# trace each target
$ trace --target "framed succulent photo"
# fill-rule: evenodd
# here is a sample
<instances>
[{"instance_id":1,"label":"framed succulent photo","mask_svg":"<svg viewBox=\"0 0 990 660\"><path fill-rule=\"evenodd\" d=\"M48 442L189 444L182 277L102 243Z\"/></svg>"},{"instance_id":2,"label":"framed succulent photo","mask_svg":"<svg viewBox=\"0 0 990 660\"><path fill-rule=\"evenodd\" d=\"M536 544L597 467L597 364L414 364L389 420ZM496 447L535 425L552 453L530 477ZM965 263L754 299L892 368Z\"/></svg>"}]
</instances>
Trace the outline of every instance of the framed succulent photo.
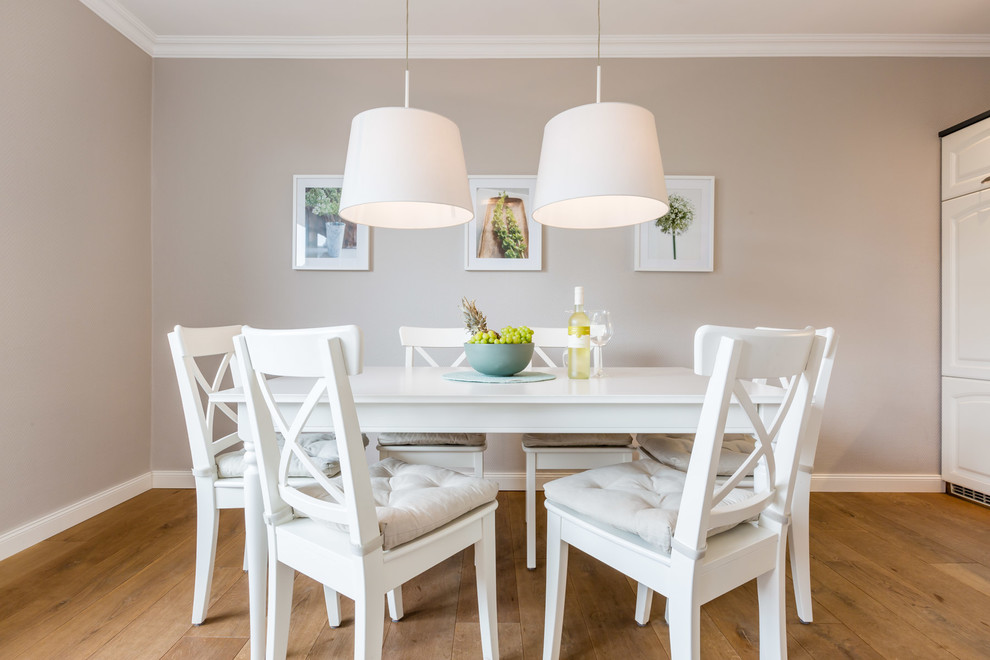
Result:
<instances>
[{"instance_id":1,"label":"framed succulent photo","mask_svg":"<svg viewBox=\"0 0 990 660\"><path fill-rule=\"evenodd\" d=\"M542 226L531 218L531 202L536 179L530 176L500 176L496 177L468 177L475 213L474 219L466 225L465 242L465 270L542 270Z\"/></svg>"},{"instance_id":2,"label":"framed succulent photo","mask_svg":"<svg viewBox=\"0 0 990 660\"><path fill-rule=\"evenodd\" d=\"M714 263L713 256L714 232L714 176L667 176L665 179L671 211L659 218L635 226L635 271L681 271L712 272Z\"/></svg>"},{"instance_id":3,"label":"framed succulent photo","mask_svg":"<svg viewBox=\"0 0 990 660\"><path fill-rule=\"evenodd\" d=\"M370 232L368 227L343 220L338 213L343 176L332 176L296 175L293 179L293 232L292 267L298 270L369 270L369 254Z\"/></svg>"}]
</instances>

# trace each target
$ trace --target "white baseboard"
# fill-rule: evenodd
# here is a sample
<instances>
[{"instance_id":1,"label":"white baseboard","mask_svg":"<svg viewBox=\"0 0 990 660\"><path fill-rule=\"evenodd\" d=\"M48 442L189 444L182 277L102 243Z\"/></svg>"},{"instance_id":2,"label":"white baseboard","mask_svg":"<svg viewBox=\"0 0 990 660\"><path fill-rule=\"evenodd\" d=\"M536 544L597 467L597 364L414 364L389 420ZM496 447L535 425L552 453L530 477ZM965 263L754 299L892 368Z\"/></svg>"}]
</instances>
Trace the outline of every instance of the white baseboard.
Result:
<instances>
[{"instance_id":1,"label":"white baseboard","mask_svg":"<svg viewBox=\"0 0 990 660\"><path fill-rule=\"evenodd\" d=\"M944 492L944 483L939 475L826 474L813 474L812 479L812 491L821 492ZM525 491L525 473L486 473L486 477L499 483L500 491ZM537 478L537 486L540 490L545 482L571 474L570 472L552 472L540 471Z\"/></svg>"},{"instance_id":2,"label":"white baseboard","mask_svg":"<svg viewBox=\"0 0 990 660\"><path fill-rule=\"evenodd\" d=\"M175 471L156 471L152 472L152 488L195 488L195 480L190 470L177 470Z\"/></svg>"},{"instance_id":3,"label":"white baseboard","mask_svg":"<svg viewBox=\"0 0 990 660\"><path fill-rule=\"evenodd\" d=\"M149 472L96 494L0 535L0 561L109 509L142 493L153 487L153 473Z\"/></svg>"},{"instance_id":4,"label":"white baseboard","mask_svg":"<svg viewBox=\"0 0 990 660\"><path fill-rule=\"evenodd\" d=\"M811 485L814 492L944 492L945 486L940 474L813 474Z\"/></svg>"},{"instance_id":5,"label":"white baseboard","mask_svg":"<svg viewBox=\"0 0 990 660\"><path fill-rule=\"evenodd\" d=\"M188 470L173 471L155 471L144 474L0 535L0 561L113 507L152 488L194 488L194 479ZM812 490L818 492L944 492L944 483L939 475L916 474L911 475L855 474L815 474L812 478ZM498 482L502 491L525 491L525 474L520 472L488 473L486 477ZM537 478L537 487L541 489L545 482L571 474L568 472L549 472L541 471Z\"/></svg>"},{"instance_id":6,"label":"white baseboard","mask_svg":"<svg viewBox=\"0 0 990 660\"><path fill-rule=\"evenodd\" d=\"M939 475L916 474L912 475L859 474L813 474L812 479L812 490L816 492L944 492L946 486ZM195 486L194 479L189 471L156 471L152 473L154 488L191 488ZM501 491L525 491L525 474L521 472L510 472L506 473L488 472L485 477L497 482ZM537 475L537 486L540 490L546 482L572 474L568 471L541 471Z\"/></svg>"}]
</instances>

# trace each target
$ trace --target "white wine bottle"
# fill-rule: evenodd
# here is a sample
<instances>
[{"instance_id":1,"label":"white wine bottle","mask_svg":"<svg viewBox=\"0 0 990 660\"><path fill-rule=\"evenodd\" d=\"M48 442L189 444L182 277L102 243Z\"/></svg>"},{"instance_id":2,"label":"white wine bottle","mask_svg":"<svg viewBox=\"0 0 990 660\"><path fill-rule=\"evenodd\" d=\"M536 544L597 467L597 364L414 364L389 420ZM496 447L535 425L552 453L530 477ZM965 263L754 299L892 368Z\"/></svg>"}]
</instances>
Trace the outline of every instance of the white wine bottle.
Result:
<instances>
[{"instance_id":1,"label":"white wine bottle","mask_svg":"<svg viewBox=\"0 0 990 660\"><path fill-rule=\"evenodd\" d=\"M572 379L588 379L590 375L590 321L584 310L584 294L583 287L577 285L574 290L574 311L568 320L568 377Z\"/></svg>"}]
</instances>

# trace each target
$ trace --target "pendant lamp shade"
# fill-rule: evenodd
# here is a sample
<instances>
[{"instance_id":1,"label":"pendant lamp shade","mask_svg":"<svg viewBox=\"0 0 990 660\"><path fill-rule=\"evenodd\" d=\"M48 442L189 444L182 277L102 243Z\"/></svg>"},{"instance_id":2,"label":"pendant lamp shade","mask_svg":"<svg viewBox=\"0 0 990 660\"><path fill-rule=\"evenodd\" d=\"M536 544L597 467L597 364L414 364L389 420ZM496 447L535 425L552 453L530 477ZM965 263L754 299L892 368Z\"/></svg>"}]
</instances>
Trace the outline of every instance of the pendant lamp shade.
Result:
<instances>
[{"instance_id":1,"label":"pendant lamp shade","mask_svg":"<svg viewBox=\"0 0 990 660\"><path fill-rule=\"evenodd\" d=\"M346 159L340 203L340 216L349 221L374 227L418 229L446 227L469 222L474 215L469 189L466 167L459 129L453 121L432 112L405 107L385 107L362 112L353 118Z\"/></svg>"},{"instance_id":2,"label":"pendant lamp shade","mask_svg":"<svg viewBox=\"0 0 990 660\"><path fill-rule=\"evenodd\" d=\"M533 218L542 224L555 227L579 229L608 228L639 224L666 215L669 207L654 115L640 106L623 103L605 102L575 107L553 117L545 126L534 197Z\"/></svg>"}]
</instances>

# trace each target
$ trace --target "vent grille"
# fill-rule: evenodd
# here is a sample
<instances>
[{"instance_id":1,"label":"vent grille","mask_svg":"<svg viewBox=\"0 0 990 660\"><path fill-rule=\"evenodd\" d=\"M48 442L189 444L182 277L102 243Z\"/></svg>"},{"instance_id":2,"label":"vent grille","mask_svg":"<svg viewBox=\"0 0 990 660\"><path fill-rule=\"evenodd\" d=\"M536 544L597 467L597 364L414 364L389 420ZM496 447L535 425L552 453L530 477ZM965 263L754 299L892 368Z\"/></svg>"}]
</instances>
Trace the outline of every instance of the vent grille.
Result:
<instances>
[{"instance_id":1,"label":"vent grille","mask_svg":"<svg viewBox=\"0 0 990 660\"><path fill-rule=\"evenodd\" d=\"M990 495L955 484L951 484L951 494L961 497L986 506L990 506Z\"/></svg>"}]
</instances>

